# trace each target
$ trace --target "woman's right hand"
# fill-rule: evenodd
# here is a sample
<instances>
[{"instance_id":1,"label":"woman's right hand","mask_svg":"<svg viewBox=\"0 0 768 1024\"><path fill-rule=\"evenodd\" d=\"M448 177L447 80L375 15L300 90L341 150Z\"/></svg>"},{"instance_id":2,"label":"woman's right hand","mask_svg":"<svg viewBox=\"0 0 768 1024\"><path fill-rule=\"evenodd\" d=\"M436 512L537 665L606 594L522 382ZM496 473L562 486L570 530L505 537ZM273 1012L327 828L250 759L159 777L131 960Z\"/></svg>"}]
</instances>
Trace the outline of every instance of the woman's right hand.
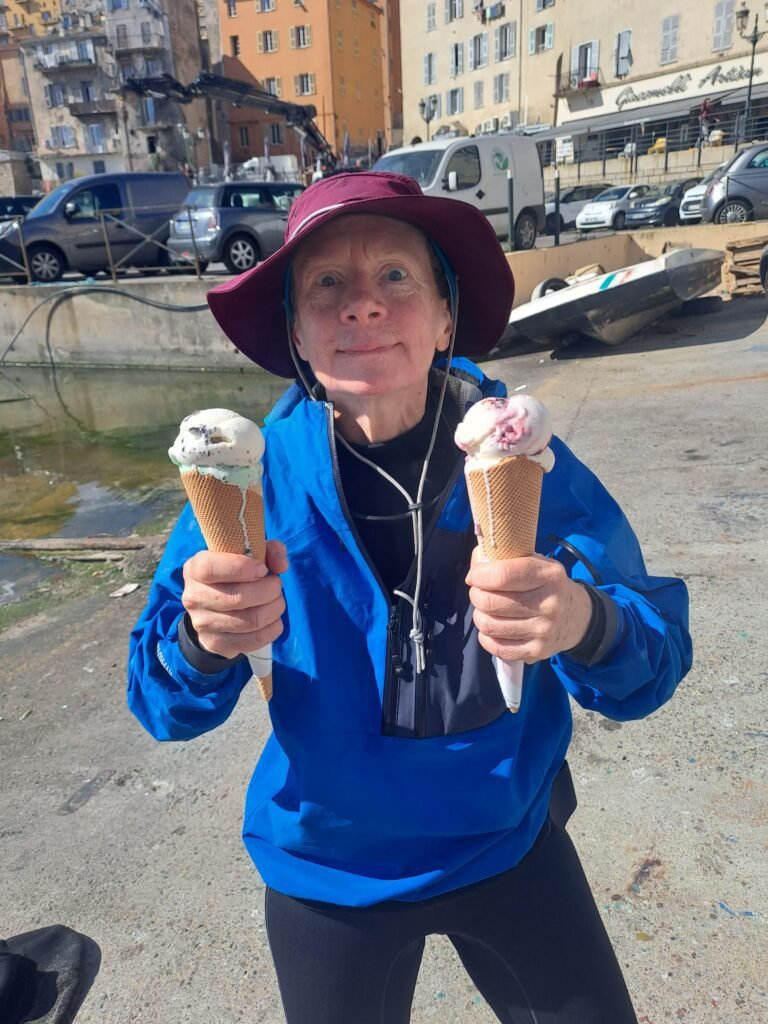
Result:
<instances>
[{"instance_id":1,"label":"woman's right hand","mask_svg":"<svg viewBox=\"0 0 768 1024\"><path fill-rule=\"evenodd\" d=\"M287 570L288 562L284 545L277 541L267 541L266 564L246 555L200 551L186 562L183 569L184 585L182 604L188 613L200 644L206 651L229 658L259 650L279 637L283 629L281 619L285 606L279 574Z\"/></svg>"}]
</instances>

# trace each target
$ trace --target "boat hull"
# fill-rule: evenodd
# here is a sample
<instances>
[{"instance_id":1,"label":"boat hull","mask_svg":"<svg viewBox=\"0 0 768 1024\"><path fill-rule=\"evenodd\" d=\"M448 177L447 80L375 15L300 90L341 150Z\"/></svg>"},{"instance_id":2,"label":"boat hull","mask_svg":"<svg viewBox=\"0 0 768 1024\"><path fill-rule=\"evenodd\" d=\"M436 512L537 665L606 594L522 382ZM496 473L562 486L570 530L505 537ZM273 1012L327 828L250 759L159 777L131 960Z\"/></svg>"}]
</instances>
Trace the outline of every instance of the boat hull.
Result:
<instances>
[{"instance_id":1,"label":"boat hull","mask_svg":"<svg viewBox=\"0 0 768 1024\"><path fill-rule=\"evenodd\" d=\"M663 315L680 307L682 303L717 288L724 256L720 250L696 249L679 249L647 261L574 284L517 307L510 316L510 326L514 332L542 345L549 345L563 336L574 333L584 334L608 345L620 344Z\"/></svg>"}]
</instances>

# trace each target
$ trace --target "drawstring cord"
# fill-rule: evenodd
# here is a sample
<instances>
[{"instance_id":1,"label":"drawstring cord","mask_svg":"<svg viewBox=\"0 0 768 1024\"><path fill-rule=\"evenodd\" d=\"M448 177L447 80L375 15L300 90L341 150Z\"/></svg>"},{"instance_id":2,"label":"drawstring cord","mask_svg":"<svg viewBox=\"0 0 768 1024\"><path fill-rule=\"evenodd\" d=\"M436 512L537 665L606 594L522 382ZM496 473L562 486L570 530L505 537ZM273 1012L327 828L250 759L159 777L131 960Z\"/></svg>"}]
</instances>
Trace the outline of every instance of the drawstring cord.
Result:
<instances>
[{"instance_id":1,"label":"drawstring cord","mask_svg":"<svg viewBox=\"0 0 768 1024\"><path fill-rule=\"evenodd\" d=\"M430 441L424 461L415 500L399 482L383 469L355 450L334 427L334 433L336 438L354 457L374 470L400 492L407 502L412 521L416 566L416 578L413 597L400 590L393 590L394 594L409 603L412 609L412 627L409 633L415 652L415 668L418 675L426 672L426 640L423 629L423 618L420 605L423 581L424 534L423 511L423 496L427 478L429 464L434 450L442 414L455 343L458 318L458 278L454 278L455 286L451 289L452 325L451 335L441 387ZM302 366L292 338L290 313L286 309L286 321L290 352L300 380L312 401L318 400Z\"/></svg>"}]
</instances>

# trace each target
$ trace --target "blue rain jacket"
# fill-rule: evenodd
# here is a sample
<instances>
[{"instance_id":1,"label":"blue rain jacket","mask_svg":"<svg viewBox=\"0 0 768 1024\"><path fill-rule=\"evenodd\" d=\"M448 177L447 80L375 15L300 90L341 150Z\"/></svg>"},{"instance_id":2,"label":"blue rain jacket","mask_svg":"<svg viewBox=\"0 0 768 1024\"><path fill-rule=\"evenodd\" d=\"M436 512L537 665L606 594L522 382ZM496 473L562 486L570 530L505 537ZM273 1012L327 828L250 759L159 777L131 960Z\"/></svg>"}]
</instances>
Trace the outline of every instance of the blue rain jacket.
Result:
<instances>
[{"instance_id":1,"label":"blue rain jacket","mask_svg":"<svg viewBox=\"0 0 768 1024\"><path fill-rule=\"evenodd\" d=\"M338 482L331 404L310 401L294 385L267 420L264 489L268 535L286 543L291 567L282 577L286 606L283 634L274 646L274 695L269 705L273 728L246 793L243 842L267 885L293 896L352 906L430 898L513 868L529 850L546 817L552 783L564 761L572 730L569 695L584 707L619 721L643 717L667 701L691 664L686 588L680 579L648 577L637 540L621 510L592 473L555 437L555 468L544 477L536 551L562 560L572 577L593 584L612 598L617 611L615 634L600 662L588 668L562 653L525 669L522 707L516 715L506 712L489 655L478 645L464 578L475 541L464 479L460 468L449 482L425 540L423 604L428 656L427 673L413 671L409 607L387 595L359 543ZM130 638L128 706L157 740L191 739L223 723L232 712L251 672L244 658L213 674L201 672L186 660L178 644L184 561L206 545L188 505L173 531L151 587L148 603ZM451 385L466 408L483 395L503 393L503 385L489 380L467 360L455 360Z\"/></svg>"}]
</instances>

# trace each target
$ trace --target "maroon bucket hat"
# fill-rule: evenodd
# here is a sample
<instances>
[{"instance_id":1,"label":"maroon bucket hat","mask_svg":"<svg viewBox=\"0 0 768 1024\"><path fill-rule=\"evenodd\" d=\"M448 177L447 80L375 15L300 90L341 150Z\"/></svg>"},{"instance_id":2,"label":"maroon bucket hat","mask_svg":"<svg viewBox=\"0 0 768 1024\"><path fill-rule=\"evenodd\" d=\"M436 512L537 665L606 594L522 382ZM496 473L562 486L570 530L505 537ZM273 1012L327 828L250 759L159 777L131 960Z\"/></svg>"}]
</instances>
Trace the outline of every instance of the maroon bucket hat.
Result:
<instances>
[{"instance_id":1,"label":"maroon bucket hat","mask_svg":"<svg viewBox=\"0 0 768 1024\"><path fill-rule=\"evenodd\" d=\"M456 199L425 196L414 179L396 174L373 172L357 172L332 176L308 187L291 206L284 244L275 254L249 271L211 289L207 295L209 306L220 327L239 350L266 370L281 377L295 377L296 370L290 353L283 300L286 275L297 247L316 230L333 219L346 214L372 214L407 221L438 245L458 279L459 307L454 354L476 356L489 352L499 340L507 325L515 291L512 272L494 232L485 216L472 206Z\"/></svg>"}]
</instances>

